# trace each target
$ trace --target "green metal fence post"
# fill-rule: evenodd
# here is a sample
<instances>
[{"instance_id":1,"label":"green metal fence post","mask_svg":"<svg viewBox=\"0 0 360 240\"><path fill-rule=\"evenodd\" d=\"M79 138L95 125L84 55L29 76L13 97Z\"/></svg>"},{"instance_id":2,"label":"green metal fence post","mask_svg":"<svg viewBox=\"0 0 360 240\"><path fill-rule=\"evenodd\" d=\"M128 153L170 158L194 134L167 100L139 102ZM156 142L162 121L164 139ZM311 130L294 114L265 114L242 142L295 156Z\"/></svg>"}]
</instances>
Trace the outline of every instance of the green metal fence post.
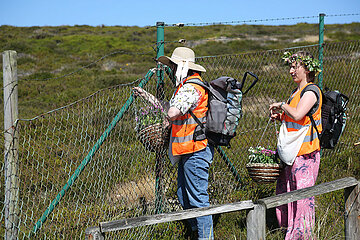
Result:
<instances>
[{"instance_id":1,"label":"green metal fence post","mask_svg":"<svg viewBox=\"0 0 360 240\"><path fill-rule=\"evenodd\" d=\"M155 209L156 213L161 213L163 197L161 186L161 171L163 167L164 157L163 153L156 153L156 157L155 172L156 176L155 189ZM156 22L156 58L157 60L160 56L164 56L164 22ZM160 100L164 100L165 96L164 89L164 71L160 63L157 63L157 67L156 74L157 78L156 91L156 97Z\"/></svg>"},{"instance_id":2,"label":"green metal fence post","mask_svg":"<svg viewBox=\"0 0 360 240\"><path fill-rule=\"evenodd\" d=\"M155 209L156 213L160 213L162 208L162 201L161 176L161 171L163 167L164 157L163 153L156 153L156 159L155 172L156 176L155 193L156 198L155 203ZM157 29L157 37L156 48L157 54L156 58L158 59L159 57L164 55L164 22L158 22L156 23ZM156 96L159 100L163 100L165 96L164 91L164 72L162 68L160 63L157 63L157 81Z\"/></svg>"},{"instance_id":3,"label":"green metal fence post","mask_svg":"<svg viewBox=\"0 0 360 240\"><path fill-rule=\"evenodd\" d=\"M319 74L318 79L318 81L320 89L323 89L323 52L324 34L324 19L325 15L326 14L323 13L319 14L319 59L321 71Z\"/></svg>"},{"instance_id":4,"label":"green metal fence post","mask_svg":"<svg viewBox=\"0 0 360 240\"><path fill-rule=\"evenodd\" d=\"M156 58L158 59L159 57L164 55L164 22L157 22L157 40L156 44L157 46L156 51L157 49L157 54ZM157 98L161 100L165 99L164 98L164 75L163 70L160 63L157 63L157 68L158 66L157 73Z\"/></svg>"}]
</instances>

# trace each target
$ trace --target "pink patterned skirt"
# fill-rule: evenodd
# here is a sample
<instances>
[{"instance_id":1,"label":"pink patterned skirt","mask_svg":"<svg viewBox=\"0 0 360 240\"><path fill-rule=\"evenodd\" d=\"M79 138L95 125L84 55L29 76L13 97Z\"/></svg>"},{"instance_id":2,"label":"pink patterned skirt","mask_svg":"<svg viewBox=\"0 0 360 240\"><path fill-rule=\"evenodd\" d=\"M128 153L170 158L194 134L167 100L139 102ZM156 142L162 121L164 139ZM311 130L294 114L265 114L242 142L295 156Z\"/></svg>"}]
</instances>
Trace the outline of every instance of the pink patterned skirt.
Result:
<instances>
[{"instance_id":1,"label":"pink patterned skirt","mask_svg":"<svg viewBox=\"0 0 360 240\"><path fill-rule=\"evenodd\" d=\"M311 239L315 239L313 231L315 224L315 202L314 197L311 197L277 207L276 212L277 217L280 227L286 228L286 233L285 240ZM296 157L296 158L292 166L285 165L285 167L282 171L277 181L276 194L279 194L304 188L314 186L317 178L320 162L320 151L313 151L315 152Z\"/></svg>"}]
</instances>

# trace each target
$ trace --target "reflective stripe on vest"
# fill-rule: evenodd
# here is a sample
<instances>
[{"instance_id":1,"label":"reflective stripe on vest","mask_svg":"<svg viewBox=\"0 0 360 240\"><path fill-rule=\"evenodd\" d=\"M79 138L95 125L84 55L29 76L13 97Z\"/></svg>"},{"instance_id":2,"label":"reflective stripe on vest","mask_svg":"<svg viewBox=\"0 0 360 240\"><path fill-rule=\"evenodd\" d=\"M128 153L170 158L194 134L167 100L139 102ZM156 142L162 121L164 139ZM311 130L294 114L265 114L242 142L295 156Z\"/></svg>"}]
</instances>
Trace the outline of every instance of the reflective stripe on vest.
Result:
<instances>
[{"instance_id":1,"label":"reflective stripe on vest","mask_svg":"<svg viewBox=\"0 0 360 240\"><path fill-rule=\"evenodd\" d=\"M284 114L283 120L285 121L286 125L288 131L297 131L303 127L310 126L307 132L302 145L297 156L299 156L310 153L317 150L320 150L320 143L318 135L314 127L312 126L310 118L306 115L302 120L296 121L289 117L288 115ZM320 133L322 132L321 115L322 97L320 93L319 106L313 116L316 126ZM295 109L300 100L300 95L305 86L297 92L292 98L289 105Z\"/></svg>"},{"instance_id":2,"label":"reflective stripe on vest","mask_svg":"<svg viewBox=\"0 0 360 240\"><path fill-rule=\"evenodd\" d=\"M189 118L185 120L176 120L172 122L172 124L177 125L183 125L184 123L187 124L196 124L198 123L194 120L196 119L190 118ZM206 122L206 117L201 117L203 118L197 118L202 122Z\"/></svg>"},{"instance_id":3,"label":"reflective stripe on vest","mask_svg":"<svg viewBox=\"0 0 360 240\"><path fill-rule=\"evenodd\" d=\"M287 122L285 123L287 128L288 129L292 129L299 130L303 127L308 125L302 125L295 122ZM321 121L319 120L315 120L316 127L317 125L318 127L321 123ZM309 125L308 124L309 128L311 125L311 121Z\"/></svg>"},{"instance_id":4,"label":"reflective stripe on vest","mask_svg":"<svg viewBox=\"0 0 360 240\"><path fill-rule=\"evenodd\" d=\"M196 152L206 148L208 141L205 139L201 141L193 141L195 129L198 125L189 113L187 113L177 118L173 123L172 121L172 126L170 139L171 149L173 156L187 154ZM195 87L196 90L200 92L201 95L199 100L198 105L194 110L192 110L194 114L200 121L204 123L206 122L206 118L208 99L208 95L204 88L196 84L188 83ZM202 81L199 74L195 74L185 79L184 84L187 80L196 78ZM176 95L181 86L179 86L174 95Z\"/></svg>"}]
</instances>

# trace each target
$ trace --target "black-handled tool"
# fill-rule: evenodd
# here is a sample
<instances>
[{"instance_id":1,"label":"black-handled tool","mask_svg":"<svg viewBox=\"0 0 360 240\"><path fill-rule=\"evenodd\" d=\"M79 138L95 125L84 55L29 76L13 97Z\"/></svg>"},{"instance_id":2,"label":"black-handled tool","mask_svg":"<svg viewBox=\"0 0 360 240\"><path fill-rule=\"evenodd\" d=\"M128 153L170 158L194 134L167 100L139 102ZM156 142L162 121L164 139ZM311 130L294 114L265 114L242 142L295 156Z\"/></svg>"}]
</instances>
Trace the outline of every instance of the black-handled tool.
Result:
<instances>
[{"instance_id":1,"label":"black-handled tool","mask_svg":"<svg viewBox=\"0 0 360 240\"><path fill-rule=\"evenodd\" d=\"M243 87L248 74L255 78L255 79L250 86L244 93L243 91L243 95L244 95L257 83L259 79L258 80L258 76L251 72L245 72L245 74L244 75L241 83L238 87L239 90L240 88L241 92Z\"/></svg>"}]
</instances>

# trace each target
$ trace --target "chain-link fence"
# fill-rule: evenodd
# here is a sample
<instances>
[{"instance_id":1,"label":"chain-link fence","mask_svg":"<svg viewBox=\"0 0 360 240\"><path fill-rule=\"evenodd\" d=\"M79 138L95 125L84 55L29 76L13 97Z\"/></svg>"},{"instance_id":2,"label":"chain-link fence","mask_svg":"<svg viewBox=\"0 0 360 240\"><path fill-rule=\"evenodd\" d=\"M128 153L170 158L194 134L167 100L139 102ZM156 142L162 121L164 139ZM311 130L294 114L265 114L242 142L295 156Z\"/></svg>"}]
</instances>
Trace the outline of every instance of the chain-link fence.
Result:
<instances>
[{"instance_id":1,"label":"chain-link fence","mask_svg":"<svg viewBox=\"0 0 360 240\"><path fill-rule=\"evenodd\" d=\"M161 135L166 134L159 129L159 135L147 138L142 137L146 123L164 123L160 108L152 107L140 97L132 98L132 88L139 85L140 80L149 81L143 88L147 91L156 95L157 79L148 75L130 85L120 85L99 91L86 98L64 107L41 115L35 118L17 121L16 130L19 135L18 163L19 199L17 206L18 220L11 225L18 233L19 238L79 239L84 237L85 228L96 225L100 222L179 210L180 206L176 197L176 186L177 168L171 164L167 156L166 143L159 141ZM259 145L275 148L276 140L276 126L268 122L269 116L268 107L270 103L287 99L291 91L295 86L289 75L287 67L281 65L281 57L285 49L242 54L205 57L198 57L196 61L208 70L202 77L207 81L226 75L241 80L244 73L250 71L256 74L260 80L243 100L243 116L237 131L237 136L231 141L231 148L223 148L223 154L216 153L210 172L209 189L211 204L220 204L243 200L256 199L274 194L274 184L258 185L249 179L245 166L248 160L248 147ZM321 168L318 182L322 182L337 179L343 176L354 176L359 178L358 169L359 152L352 144L360 139L359 113L360 99L359 87L360 41L327 43L324 47L324 77L323 86L333 90L338 89L350 98L346 128L340 142L334 150L323 151ZM123 239L183 239L185 230L183 223L170 223L132 229L109 234L105 237ZM320 218L326 216L333 222L342 221L343 207L343 200L335 194L318 199L318 209L326 209L320 213ZM225 224L219 216L215 216L215 236L221 239L230 237L230 231L220 227ZM244 218L239 215L226 215L234 221L235 227L245 229ZM165 78L165 101L171 98L173 87L170 80ZM318 46L304 46L291 51L306 50L318 57ZM1 214L1 230L0 235L4 235L6 216L3 210ZM6 209L5 202L5 193L1 190L0 201L1 209ZM342 237L342 224L336 224L335 233ZM4 164L1 173L1 183L4 187ZM324 228L318 232L321 238L327 234ZM108 128L113 126L112 131L104 135ZM117 124L113 125L117 115ZM329 197L333 203L328 204Z\"/></svg>"}]
</instances>

